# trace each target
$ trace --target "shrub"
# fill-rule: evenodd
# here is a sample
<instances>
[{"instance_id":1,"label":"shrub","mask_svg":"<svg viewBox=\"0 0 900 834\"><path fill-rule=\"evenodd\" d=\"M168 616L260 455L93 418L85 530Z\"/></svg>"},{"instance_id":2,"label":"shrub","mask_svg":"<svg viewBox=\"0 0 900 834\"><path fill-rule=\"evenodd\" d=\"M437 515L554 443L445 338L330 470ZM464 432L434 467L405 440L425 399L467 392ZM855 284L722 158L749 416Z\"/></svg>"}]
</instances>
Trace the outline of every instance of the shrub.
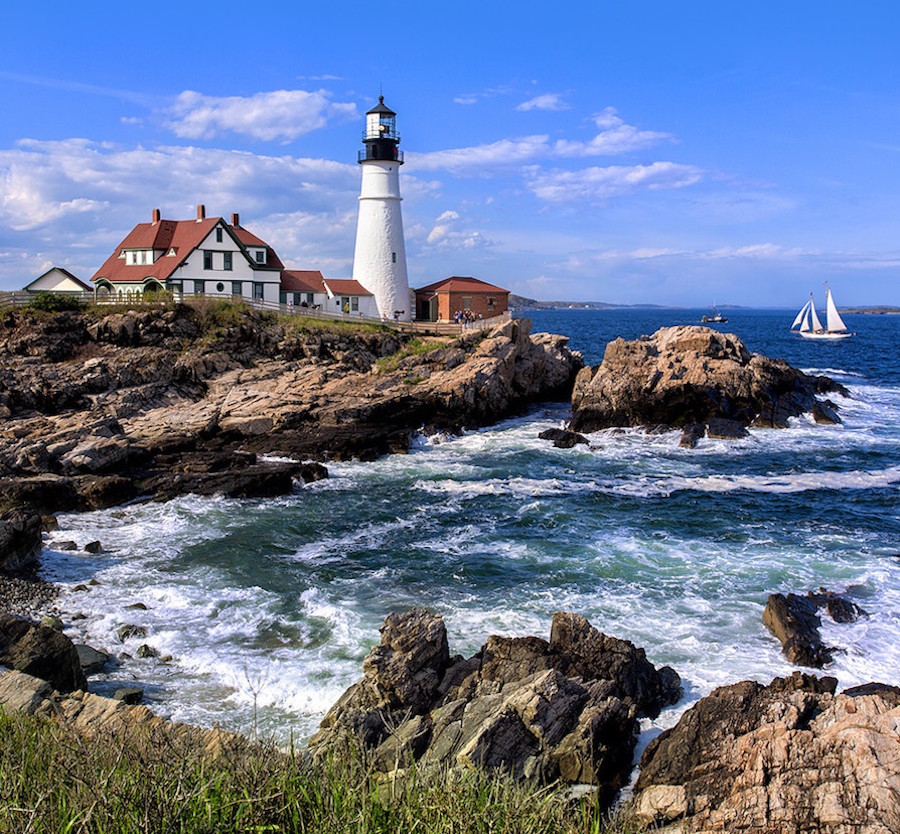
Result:
<instances>
[{"instance_id":1,"label":"shrub","mask_svg":"<svg viewBox=\"0 0 900 834\"><path fill-rule=\"evenodd\" d=\"M65 294L43 291L39 291L31 301L28 306L34 309L53 313L67 311L83 311L88 304L79 297Z\"/></svg>"}]
</instances>

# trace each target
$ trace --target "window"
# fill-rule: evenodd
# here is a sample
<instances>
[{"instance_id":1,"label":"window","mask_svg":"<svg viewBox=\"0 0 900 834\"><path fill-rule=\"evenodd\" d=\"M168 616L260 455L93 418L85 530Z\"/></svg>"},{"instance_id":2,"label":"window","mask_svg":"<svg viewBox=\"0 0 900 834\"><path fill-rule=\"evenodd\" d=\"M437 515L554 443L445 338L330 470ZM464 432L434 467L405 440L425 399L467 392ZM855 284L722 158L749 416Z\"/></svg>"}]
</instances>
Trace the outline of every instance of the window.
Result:
<instances>
[{"instance_id":1,"label":"window","mask_svg":"<svg viewBox=\"0 0 900 834\"><path fill-rule=\"evenodd\" d=\"M213 255L212 251L205 250L203 253L203 266L204 270L213 270Z\"/></svg>"},{"instance_id":2,"label":"window","mask_svg":"<svg viewBox=\"0 0 900 834\"><path fill-rule=\"evenodd\" d=\"M219 281L216 285L216 291L220 293L224 292L225 287L224 283L220 282Z\"/></svg>"},{"instance_id":3,"label":"window","mask_svg":"<svg viewBox=\"0 0 900 834\"><path fill-rule=\"evenodd\" d=\"M223 269L227 271L232 271L232 252L224 252L223 254L224 260Z\"/></svg>"},{"instance_id":4,"label":"window","mask_svg":"<svg viewBox=\"0 0 900 834\"><path fill-rule=\"evenodd\" d=\"M351 310L354 312L358 312L359 308L359 297L351 297Z\"/></svg>"},{"instance_id":5,"label":"window","mask_svg":"<svg viewBox=\"0 0 900 834\"><path fill-rule=\"evenodd\" d=\"M471 310L471 297L463 297L463 309L466 310Z\"/></svg>"},{"instance_id":6,"label":"window","mask_svg":"<svg viewBox=\"0 0 900 834\"><path fill-rule=\"evenodd\" d=\"M488 297L487 303L488 309L493 310L495 307L495 299L492 297Z\"/></svg>"},{"instance_id":7,"label":"window","mask_svg":"<svg viewBox=\"0 0 900 834\"><path fill-rule=\"evenodd\" d=\"M397 261L397 254L396 252L392 252L392 263L396 263Z\"/></svg>"},{"instance_id":8,"label":"window","mask_svg":"<svg viewBox=\"0 0 900 834\"><path fill-rule=\"evenodd\" d=\"M265 250L255 250L255 261L258 263L265 263L265 257L266 255Z\"/></svg>"},{"instance_id":9,"label":"window","mask_svg":"<svg viewBox=\"0 0 900 834\"><path fill-rule=\"evenodd\" d=\"M216 230L216 242L222 243L223 239L223 231L221 227L217 227Z\"/></svg>"},{"instance_id":10,"label":"window","mask_svg":"<svg viewBox=\"0 0 900 834\"><path fill-rule=\"evenodd\" d=\"M242 295L242 282L238 281L233 281L231 284L232 290L231 288L232 295L238 296Z\"/></svg>"},{"instance_id":11,"label":"window","mask_svg":"<svg viewBox=\"0 0 900 834\"><path fill-rule=\"evenodd\" d=\"M253 287L253 298L257 300L264 300L264 283L254 282Z\"/></svg>"},{"instance_id":12,"label":"window","mask_svg":"<svg viewBox=\"0 0 900 834\"><path fill-rule=\"evenodd\" d=\"M194 295L200 295L205 293L205 282L201 280L194 280Z\"/></svg>"}]
</instances>

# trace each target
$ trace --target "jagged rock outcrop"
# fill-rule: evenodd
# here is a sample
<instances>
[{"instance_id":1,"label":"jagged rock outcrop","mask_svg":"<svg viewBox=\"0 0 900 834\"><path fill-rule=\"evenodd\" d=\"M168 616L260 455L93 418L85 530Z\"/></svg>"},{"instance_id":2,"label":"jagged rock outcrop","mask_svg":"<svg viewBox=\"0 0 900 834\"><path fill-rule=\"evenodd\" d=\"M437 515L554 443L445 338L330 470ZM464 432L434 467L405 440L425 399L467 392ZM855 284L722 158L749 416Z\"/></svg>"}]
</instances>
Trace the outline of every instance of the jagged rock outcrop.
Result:
<instances>
[{"instance_id":1,"label":"jagged rock outcrop","mask_svg":"<svg viewBox=\"0 0 900 834\"><path fill-rule=\"evenodd\" d=\"M6 510L0 510L0 571L7 572L19 571L35 562L40 552L42 544L42 523L40 514L32 509L15 506Z\"/></svg>"},{"instance_id":2,"label":"jagged rock outcrop","mask_svg":"<svg viewBox=\"0 0 900 834\"><path fill-rule=\"evenodd\" d=\"M629 777L639 717L652 715L681 697L680 678L668 667L657 670L634 644L603 635L577 614L556 613L549 641L534 637L490 637L480 652L471 658L451 657L442 616L415 608L403 615L389 614L381 630L382 638L363 663L363 678L347 690L329 712L308 747L318 758L361 747L378 770L391 772L415 762L418 770L479 767L546 782L558 780L596 784L603 802L609 803Z\"/></svg>"},{"instance_id":3,"label":"jagged rock outcrop","mask_svg":"<svg viewBox=\"0 0 900 834\"><path fill-rule=\"evenodd\" d=\"M26 504L42 512L97 508L143 495L165 497L184 492L217 493L233 496L266 496L290 490L292 482L321 478L326 470L259 458L269 452L299 460L370 458L407 449L416 430L453 430L489 424L542 397L566 397L583 360L567 348L564 336L530 335L530 321L510 321L486 332L472 332L459 337L424 337L425 344L386 329L340 324L332 328L312 325L300 317L288 321L237 306L219 308L211 303L205 306L119 312L97 319L78 313L38 314L28 310L5 312L0 324L0 504Z\"/></svg>"},{"instance_id":4,"label":"jagged rock outcrop","mask_svg":"<svg viewBox=\"0 0 900 834\"><path fill-rule=\"evenodd\" d=\"M842 623L852 622L862 616L867 616L866 612L854 603L837 594L822 591L801 596L791 593L786 595L778 593L769 596L762 618L765 625L782 644L783 655L792 663L813 668L821 668L832 661L835 648L824 646L819 633L821 622L818 610L823 607L835 621Z\"/></svg>"},{"instance_id":5,"label":"jagged rock outcrop","mask_svg":"<svg viewBox=\"0 0 900 834\"><path fill-rule=\"evenodd\" d=\"M810 377L781 360L750 353L738 337L699 326L668 327L633 341L618 339L608 344L601 365L579 372L572 395L573 415L570 427L575 432L591 432L606 428L632 426L685 428L684 445L689 445L706 432L721 437L741 436L741 426L787 427L789 418L812 412L818 422L839 422L834 405L816 398L818 394L847 391L826 377Z\"/></svg>"},{"instance_id":6,"label":"jagged rock outcrop","mask_svg":"<svg viewBox=\"0 0 900 834\"><path fill-rule=\"evenodd\" d=\"M795 673L789 678L776 678L767 687L749 680L717 689L686 712L676 726L651 741L643 755L632 804L640 821L664 832L819 832L823 834L886 834L900 830L900 688L873 684L835 696L836 680Z\"/></svg>"},{"instance_id":7,"label":"jagged rock outcrop","mask_svg":"<svg viewBox=\"0 0 900 834\"><path fill-rule=\"evenodd\" d=\"M0 664L46 681L55 689L63 693L85 688L87 684L77 650L71 640L60 631L49 626L35 623L0 611Z\"/></svg>"}]
</instances>

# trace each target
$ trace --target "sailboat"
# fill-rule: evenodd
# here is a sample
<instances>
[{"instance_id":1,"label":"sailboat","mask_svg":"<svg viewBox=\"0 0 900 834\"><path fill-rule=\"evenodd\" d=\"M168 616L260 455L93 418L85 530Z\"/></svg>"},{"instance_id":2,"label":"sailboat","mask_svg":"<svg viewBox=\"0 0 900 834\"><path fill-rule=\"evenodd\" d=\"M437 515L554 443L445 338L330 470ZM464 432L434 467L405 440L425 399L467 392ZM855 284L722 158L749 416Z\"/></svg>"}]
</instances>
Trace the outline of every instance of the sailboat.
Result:
<instances>
[{"instance_id":1,"label":"sailboat","mask_svg":"<svg viewBox=\"0 0 900 834\"><path fill-rule=\"evenodd\" d=\"M799 334L804 338L836 340L846 338L856 334L849 332L842 319L833 299L830 289L826 282L826 325L823 327L816 311L812 292L809 299L801 309L791 326L792 331L799 327Z\"/></svg>"}]
</instances>

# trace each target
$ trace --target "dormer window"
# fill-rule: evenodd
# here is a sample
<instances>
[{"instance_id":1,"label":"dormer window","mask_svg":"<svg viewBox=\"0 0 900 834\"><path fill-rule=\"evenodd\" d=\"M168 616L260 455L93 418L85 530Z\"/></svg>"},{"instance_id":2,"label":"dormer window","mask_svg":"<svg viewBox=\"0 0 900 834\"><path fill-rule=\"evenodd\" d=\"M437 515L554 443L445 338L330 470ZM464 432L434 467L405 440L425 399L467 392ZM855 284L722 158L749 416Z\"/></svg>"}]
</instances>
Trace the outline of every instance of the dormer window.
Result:
<instances>
[{"instance_id":1,"label":"dormer window","mask_svg":"<svg viewBox=\"0 0 900 834\"><path fill-rule=\"evenodd\" d=\"M266 257L265 250L255 250L255 259L256 263L265 263Z\"/></svg>"},{"instance_id":2,"label":"dormer window","mask_svg":"<svg viewBox=\"0 0 900 834\"><path fill-rule=\"evenodd\" d=\"M153 259L151 250L125 250L125 254L126 264L131 265L140 265L153 263Z\"/></svg>"}]
</instances>

